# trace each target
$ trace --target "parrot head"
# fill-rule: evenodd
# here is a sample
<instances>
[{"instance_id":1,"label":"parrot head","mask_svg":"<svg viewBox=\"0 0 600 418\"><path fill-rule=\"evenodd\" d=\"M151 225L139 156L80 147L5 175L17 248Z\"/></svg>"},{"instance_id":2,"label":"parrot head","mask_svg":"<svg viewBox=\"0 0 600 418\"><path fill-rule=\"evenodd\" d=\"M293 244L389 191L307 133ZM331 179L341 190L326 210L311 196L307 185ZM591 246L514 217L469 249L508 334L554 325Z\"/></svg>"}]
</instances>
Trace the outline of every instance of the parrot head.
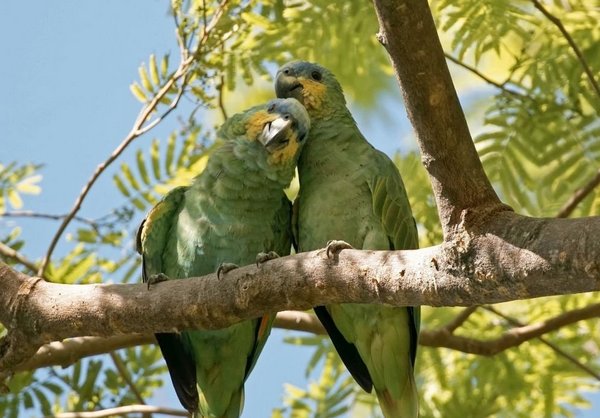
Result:
<instances>
[{"instance_id":1,"label":"parrot head","mask_svg":"<svg viewBox=\"0 0 600 418\"><path fill-rule=\"evenodd\" d=\"M344 111L346 103L341 86L331 71L315 63L304 61L293 61L282 66L278 71L276 77L275 88L277 97L282 98L292 97L297 99L305 106L311 117L325 118L337 110Z\"/></svg>"},{"instance_id":2,"label":"parrot head","mask_svg":"<svg viewBox=\"0 0 600 418\"><path fill-rule=\"evenodd\" d=\"M267 154L269 163L276 165L286 165L295 164L310 129L310 118L302 104L292 97L285 99L274 99L265 104L254 107L243 113L234 115L222 126L220 131L221 137L231 139L237 137L243 137L258 144Z\"/></svg>"}]
</instances>

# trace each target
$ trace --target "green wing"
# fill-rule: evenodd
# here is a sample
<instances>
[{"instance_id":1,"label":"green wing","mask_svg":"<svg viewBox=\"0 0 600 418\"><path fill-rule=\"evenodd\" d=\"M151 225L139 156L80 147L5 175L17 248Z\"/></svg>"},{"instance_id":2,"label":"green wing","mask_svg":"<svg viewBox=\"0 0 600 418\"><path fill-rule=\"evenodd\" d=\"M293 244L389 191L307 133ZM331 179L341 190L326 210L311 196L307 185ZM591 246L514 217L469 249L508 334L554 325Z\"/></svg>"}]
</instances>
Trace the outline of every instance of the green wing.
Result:
<instances>
[{"instance_id":1,"label":"green wing","mask_svg":"<svg viewBox=\"0 0 600 418\"><path fill-rule=\"evenodd\" d=\"M418 249L418 232L405 188L397 168L394 164L385 154L379 152L379 167L383 167L383 173L374 177L370 185L373 202L373 211L380 219L390 242L390 250ZM408 307L410 319L412 323L410 328L411 334L411 359L414 366L420 329L420 307Z\"/></svg>"},{"instance_id":2,"label":"green wing","mask_svg":"<svg viewBox=\"0 0 600 418\"><path fill-rule=\"evenodd\" d=\"M283 192L280 209L276 213L272 226L274 234L273 250L280 256L286 256L290 254L292 242L291 203ZM248 359L246 370L246 378L249 376L269 336L276 313L270 313L262 316L256 323L255 345Z\"/></svg>"},{"instance_id":3,"label":"green wing","mask_svg":"<svg viewBox=\"0 0 600 418\"><path fill-rule=\"evenodd\" d=\"M184 199L184 195L188 187L176 187L163 197L163 199L155 206L151 210L141 224L138 230L136 242L137 251L142 255L143 268L142 269L142 276L143 282L147 282L151 275L163 272L163 258L165 247L172 229L176 223L178 214L181 209Z\"/></svg>"},{"instance_id":4,"label":"green wing","mask_svg":"<svg viewBox=\"0 0 600 418\"><path fill-rule=\"evenodd\" d=\"M142 256L142 282L147 282L152 275L164 272L163 262L166 245L176 224L178 215L183 205L186 191L189 187L177 187L172 190L151 210L138 229L137 238L137 250ZM183 406L190 411L198 409L198 395L196 384L195 368L189 366L194 364L194 359L180 335L175 333L157 333L155 336L160 347L168 367L176 393Z\"/></svg>"},{"instance_id":5,"label":"green wing","mask_svg":"<svg viewBox=\"0 0 600 418\"><path fill-rule=\"evenodd\" d=\"M376 175L372 180L370 186L373 202L373 212L379 217L390 242L390 249L400 250L401 249L414 249L418 248L418 234L415 221L412 215L409 201L404 185L396 167L388 157L380 153L379 157L379 167L382 167L383 171L380 175Z\"/></svg>"}]
</instances>

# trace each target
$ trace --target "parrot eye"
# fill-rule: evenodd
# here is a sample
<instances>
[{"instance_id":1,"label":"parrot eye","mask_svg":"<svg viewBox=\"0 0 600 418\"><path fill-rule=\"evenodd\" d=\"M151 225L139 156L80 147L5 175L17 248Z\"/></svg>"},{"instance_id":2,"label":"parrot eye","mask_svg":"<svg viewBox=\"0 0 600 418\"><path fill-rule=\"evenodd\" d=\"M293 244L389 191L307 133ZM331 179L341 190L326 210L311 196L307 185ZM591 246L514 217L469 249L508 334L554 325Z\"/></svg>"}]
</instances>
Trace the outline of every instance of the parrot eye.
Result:
<instances>
[{"instance_id":1,"label":"parrot eye","mask_svg":"<svg viewBox=\"0 0 600 418\"><path fill-rule=\"evenodd\" d=\"M311 76L314 80L319 81L322 79L322 74L318 71L313 71L311 74Z\"/></svg>"}]
</instances>

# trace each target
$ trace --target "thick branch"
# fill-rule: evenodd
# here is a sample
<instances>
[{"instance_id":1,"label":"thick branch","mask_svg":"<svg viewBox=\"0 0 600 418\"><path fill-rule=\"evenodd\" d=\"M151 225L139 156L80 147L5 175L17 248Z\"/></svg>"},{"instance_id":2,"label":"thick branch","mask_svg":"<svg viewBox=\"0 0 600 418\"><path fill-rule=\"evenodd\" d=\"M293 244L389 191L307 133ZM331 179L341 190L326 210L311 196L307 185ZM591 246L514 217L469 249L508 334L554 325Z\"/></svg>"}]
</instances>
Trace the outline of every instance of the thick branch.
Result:
<instances>
[{"instance_id":1,"label":"thick branch","mask_svg":"<svg viewBox=\"0 0 600 418\"><path fill-rule=\"evenodd\" d=\"M416 132L423 162L430 176L445 237L451 235L460 221L461 211L477 207L480 218L503 208L484 172L474 146L447 67L444 55L427 1L419 0L374 0L380 26L379 39L388 52L401 85L406 109Z\"/></svg>"},{"instance_id":2,"label":"thick branch","mask_svg":"<svg viewBox=\"0 0 600 418\"><path fill-rule=\"evenodd\" d=\"M264 313L291 309L305 310L318 305L343 302L386 303L394 305L471 306L544 296L600 290L600 244L597 239L600 234L600 218L574 219L539 219L523 217L510 212L499 212L486 226L486 231L463 231L455 241L427 249L404 251L369 251L345 250L334 260L329 260L322 250L290 256L269 262L259 268L250 266L234 270L218 280L214 274L198 278L168 281L152 287L149 292L143 284L66 285L49 283L20 274L6 266L0 266L0 320L10 332L0 347L0 370L9 371L30 358L41 344L76 336L104 336L200 328L207 329L222 328L238 321L257 317ZM31 350L23 347L37 343Z\"/></svg>"},{"instance_id":3,"label":"thick branch","mask_svg":"<svg viewBox=\"0 0 600 418\"><path fill-rule=\"evenodd\" d=\"M467 353L483 355L494 355L505 350L519 345L531 339L537 338L561 355L595 378L600 380L600 375L539 335L554 331L563 326L572 324L582 320L600 316L597 304L590 307L565 313L540 323L528 326L502 315L508 321L519 327L491 340L482 340L457 336L452 333L478 308L474 307L466 308L451 321L440 329L421 330L419 344L423 346L448 348ZM15 371L23 371L52 366L66 367L85 357L102 354L124 348L155 343L154 335L150 334L144 335L135 334L105 337L83 337L71 338L61 342L53 342L42 346L32 358L18 366ZM325 331L315 315L297 311L285 311L278 314L274 324L275 327L324 335ZM500 314L493 307L487 306L484 309Z\"/></svg>"},{"instance_id":4,"label":"thick branch","mask_svg":"<svg viewBox=\"0 0 600 418\"><path fill-rule=\"evenodd\" d=\"M68 367L84 357L105 354L119 349L155 343L154 334L134 334L103 337L82 337L70 338L63 341L55 341L42 346L33 357L18 366L15 371L24 371L53 366ZM274 327L285 329L307 332L324 336L325 330L315 315L304 312L294 311L284 311L278 313L274 323Z\"/></svg>"}]
</instances>

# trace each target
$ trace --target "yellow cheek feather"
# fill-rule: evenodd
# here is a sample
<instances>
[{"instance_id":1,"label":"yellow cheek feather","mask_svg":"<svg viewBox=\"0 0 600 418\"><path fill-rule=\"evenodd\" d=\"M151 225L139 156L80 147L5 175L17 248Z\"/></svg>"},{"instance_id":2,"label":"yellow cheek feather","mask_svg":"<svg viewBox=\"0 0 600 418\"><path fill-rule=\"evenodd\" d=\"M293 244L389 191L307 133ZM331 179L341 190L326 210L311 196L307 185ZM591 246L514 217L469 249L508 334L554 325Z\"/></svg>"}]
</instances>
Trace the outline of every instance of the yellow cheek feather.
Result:
<instances>
[{"instance_id":1,"label":"yellow cheek feather","mask_svg":"<svg viewBox=\"0 0 600 418\"><path fill-rule=\"evenodd\" d=\"M299 77L299 80L303 87L302 91L304 104L307 110L319 110L323 101L327 88L325 85L316 81L302 77Z\"/></svg>"},{"instance_id":2,"label":"yellow cheek feather","mask_svg":"<svg viewBox=\"0 0 600 418\"><path fill-rule=\"evenodd\" d=\"M245 127L246 131L246 137L251 141L255 141L258 137L267 123L276 119L278 115L271 114L264 110L260 110L255 113L250 117L246 123Z\"/></svg>"},{"instance_id":3,"label":"yellow cheek feather","mask_svg":"<svg viewBox=\"0 0 600 418\"><path fill-rule=\"evenodd\" d=\"M295 131L289 139L289 141L284 148L274 151L268 158L268 162L273 165L281 165L285 164L294 159L298 151L299 145Z\"/></svg>"}]
</instances>

